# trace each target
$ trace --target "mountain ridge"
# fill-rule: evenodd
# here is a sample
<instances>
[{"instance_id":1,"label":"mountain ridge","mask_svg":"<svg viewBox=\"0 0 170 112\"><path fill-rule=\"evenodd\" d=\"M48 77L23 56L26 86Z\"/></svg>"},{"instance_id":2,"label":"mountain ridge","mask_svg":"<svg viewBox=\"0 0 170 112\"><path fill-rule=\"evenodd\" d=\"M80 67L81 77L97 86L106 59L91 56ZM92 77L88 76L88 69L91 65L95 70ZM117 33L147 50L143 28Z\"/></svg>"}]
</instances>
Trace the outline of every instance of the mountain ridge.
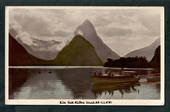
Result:
<instances>
[{"instance_id":1,"label":"mountain ridge","mask_svg":"<svg viewBox=\"0 0 170 112\"><path fill-rule=\"evenodd\" d=\"M149 45L143 48L138 49L130 52L125 55L124 57L131 57L142 56L146 57L147 60L150 61L154 55L155 50L160 44L160 40L158 37L156 40Z\"/></svg>"},{"instance_id":2,"label":"mountain ridge","mask_svg":"<svg viewBox=\"0 0 170 112\"><path fill-rule=\"evenodd\" d=\"M19 41L18 43L16 39L14 39L10 33L9 35L9 66L24 66L31 65L35 65L35 63L31 58L29 54L22 45L20 45Z\"/></svg>"},{"instance_id":3,"label":"mountain ridge","mask_svg":"<svg viewBox=\"0 0 170 112\"><path fill-rule=\"evenodd\" d=\"M57 62L55 63L59 63L61 65L79 66L96 66L103 65L102 61L100 59L97 55L95 51L93 46L85 39L80 35L78 35L74 37L71 42L60 51L57 56L56 59Z\"/></svg>"}]
</instances>

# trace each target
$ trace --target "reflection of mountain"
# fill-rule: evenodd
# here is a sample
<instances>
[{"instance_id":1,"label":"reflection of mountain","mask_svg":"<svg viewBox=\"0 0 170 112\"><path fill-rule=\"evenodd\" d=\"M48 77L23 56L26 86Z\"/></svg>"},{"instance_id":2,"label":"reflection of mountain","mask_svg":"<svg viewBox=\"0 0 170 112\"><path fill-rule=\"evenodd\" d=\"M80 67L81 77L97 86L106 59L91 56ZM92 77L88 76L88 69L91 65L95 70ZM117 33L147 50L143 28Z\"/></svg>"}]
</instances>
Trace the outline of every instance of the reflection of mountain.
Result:
<instances>
[{"instance_id":1,"label":"reflection of mountain","mask_svg":"<svg viewBox=\"0 0 170 112\"><path fill-rule=\"evenodd\" d=\"M151 45L150 45L141 49L136 50L131 52L124 56L127 57L132 57L141 56L145 56L146 57L148 61L150 61L154 55L155 50L160 44L160 39L155 40Z\"/></svg>"},{"instance_id":2,"label":"reflection of mountain","mask_svg":"<svg viewBox=\"0 0 170 112\"><path fill-rule=\"evenodd\" d=\"M91 98L94 98L94 94L91 91L92 82L91 77L91 71L93 70L89 69L80 68L78 69L66 69L62 70L62 69L57 71L58 76L65 86L71 90L73 94L73 97L76 98L82 98L84 99L89 98L87 99Z\"/></svg>"},{"instance_id":3,"label":"reflection of mountain","mask_svg":"<svg viewBox=\"0 0 170 112\"><path fill-rule=\"evenodd\" d=\"M113 99L117 98L136 99L157 99L161 97L159 97L160 89L160 83L159 85L151 84L141 84L140 87L135 87L139 85L133 84L121 83L120 85L114 84L109 84L95 85L92 80L92 74L96 71L100 71L104 69L98 68L79 68L51 69L53 68L45 69L11 69L10 67L9 72L9 84L10 98L32 99L86 99L93 99L100 98L104 99L108 98Z\"/></svg>"},{"instance_id":4,"label":"reflection of mountain","mask_svg":"<svg viewBox=\"0 0 170 112\"><path fill-rule=\"evenodd\" d=\"M9 71L9 97L12 98L13 98L13 92L17 91L25 82L28 78L30 76L28 71L30 70L26 69L14 69L10 68Z\"/></svg>"},{"instance_id":5,"label":"reflection of mountain","mask_svg":"<svg viewBox=\"0 0 170 112\"><path fill-rule=\"evenodd\" d=\"M62 81L62 82L66 87L67 88L72 91L73 98L78 99L82 98L83 99L94 99L98 98L97 95L101 95L103 93L108 92L110 94L114 95L114 91L119 91L122 96L127 93L135 92L139 91L134 87L141 85L140 84L134 83L127 83L109 84L94 84L94 82L92 80L92 73L95 71L101 70L102 69L88 68L81 68L77 69L67 69L61 70L63 69L57 70L57 75L58 79Z\"/></svg>"},{"instance_id":6,"label":"reflection of mountain","mask_svg":"<svg viewBox=\"0 0 170 112\"><path fill-rule=\"evenodd\" d=\"M107 84L104 84L100 85L102 84L97 84L93 85L92 91L93 91L96 97L98 96L96 95L100 95L104 92L107 92L113 96L114 95L114 91L118 90L122 95L122 97L125 93L129 93L133 91L137 91L137 89L135 89L135 86L138 86L139 84L138 85L135 83L121 83L113 84L109 84L105 83Z\"/></svg>"},{"instance_id":7,"label":"reflection of mountain","mask_svg":"<svg viewBox=\"0 0 170 112\"><path fill-rule=\"evenodd\" d=\"M21 69L10 69L10 94L12 99L15 92L19 93L16 98L30 99L31 98L38 98L42 99L45 98L54 99L54 98L58 99L62 98L87 99L93 99L95 98L93 93L91 90L92 86L92 82L91 77L93 69L91 68L81 68L77 69ZM19 95L22 94L24 95Z\"/></svg>"},{"instance_id":8,"label":"reflection of mountain","mask_svg":"<svg viewBox=\"0 0 170 112\"><path fill-rule=\"evenodd\" d=\"M103 62L103 63L107 61L107 58L118 59L120 56L114 52L105 44L104 43L97 34L97 33L94 27L90 21L86 20L82 25L78 26L75 32L75 35L79 34L81 35L94 46L95 50L97 54Z\"/></svg>"},{"instance_id":9,"label":"reflection of mountain","mask_svg":"<svg viewBox=\"0 0 170 112\"><path fill-rule=\"evenodd\" d=\"M109 94L110 94L114 95L114 91L118 91L120 92L122 96L127 93L131 93L132 92L137 91L136 86L139 86L139 84L134 83L130 83L112 84L106 84L100 85L102 84L96 85L94 85L92 79L92 74L95 70L96 71L101 69L85 68L80 68L78 69L71 69L57 70L57 76L59 80L61 80L64 85L67 88L72 91L73 98L76 99L94 99L98 98L97 95L101 95L102 93L109 92Z\"/></svg>"}]
</instances>

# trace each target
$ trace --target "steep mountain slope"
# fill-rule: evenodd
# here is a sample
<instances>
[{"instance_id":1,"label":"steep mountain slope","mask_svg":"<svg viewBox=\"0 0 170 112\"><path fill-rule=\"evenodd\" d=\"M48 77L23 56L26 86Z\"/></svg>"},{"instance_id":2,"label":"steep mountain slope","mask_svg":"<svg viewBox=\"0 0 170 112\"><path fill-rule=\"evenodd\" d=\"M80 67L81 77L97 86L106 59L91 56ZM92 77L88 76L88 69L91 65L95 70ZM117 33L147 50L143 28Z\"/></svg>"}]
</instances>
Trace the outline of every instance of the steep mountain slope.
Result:
<instances>
[{"instance_id":1,"label":"steep mountain slope","mask_svg":"<svg viewBox=\"0 0 170 112\"><path fill-rule=\"evenodd\" d=\"M58 66L59 65L76 66L94 66L103 65L102 61L100 59L97 55L92 45L81 36L80 35L76 35L78 36L75 36L69 44L62 49L63 50L59 52L55 60Z\"/></svg>"},{"instance_id":2,"label":"steep mountain slope","mask_svg":"<svg viewBox=\"0 0 170 112\"><path fill-rule=\"evenodd\" d=\"M43 60L50 60L55 59L55 58L60 50L69 42L65 41L52 39L45 39L45 40L43 39L34 37L34 35L30 35L30 34L23 31L17 32L16 29L15 29L11 27L9 30L11 36L15 38L17 41L18 42L23 46L28 53L35 57L39 58Z\"/></svg>"},{"instance_id":3,"label":"steep mountain slope","mask_svg":"<svg viewBox=\"0 0 170 112\"><path fill-rule=\"evenodd\" d=\"M35 65L35 64L28 53L24 48L24 47L19 44L12 36L12 35L9 34L9 66L20 66L31 65Z\"/></svg>"},{"instance_id":4,"label":"steep mountain slope","mask_svg":"<svg viewBox=\"0 0 170 112\"><path fill-rule=\"evenodd\" d=\"M45 65L56 65L56 63L52 60L48 60L50 61L43 60L32 55L25 49L25 45L23 43L19 43L22 41L20 40L16 40L10 33L9 36L9 66L33 66L40 65L38 66Z\"/></svg>"},{"instance_id":5,"label":"steep mountain slope","mask_svg":"<svg viewBox=\"0 0 170 112\"><path fill-rule=\"evenodd\" d=\"M59 51L55 48L57 47L59 42L53 40L45 41L36 39L32 39L34 44L30 46L30 45L25 44L19 37L17 40L17 41L21 43L28 52L30 54L33 56L43 60L47 60L47 61L55 59L55 58L57 55Z\"/></svg>"},{"instance_id":6,"label":"steep mountain slope","mask_svg":"<svg viewBox=\"0 0 170 112\"><path fill-rule=\"evenodd\" d=\"M141 49L136 50L131 52L124 56L126 57L130 57L141 56L145 56L148 61L150 61L154 55L155 50L160 44L160 39L155 40L151 45L150 45Z\"/></svg>"},{"instance_id":7,"label":"steep mountain slope","mask_svg":"<svg viewBox=\"0 0 170 112\"><path fill-rule=\"evenodd\" d=\"M75 35L81 35L94 46L96 52L98 56L99 56L103 63L107 61L107 58L117 59L121 57L120 56L111 50L100 38L97 34L95 29L91 22L89 20L85 20L87 21L84 21L82 25L78 26L76 30L75 31Z\"/></svg>"}]
</instances>

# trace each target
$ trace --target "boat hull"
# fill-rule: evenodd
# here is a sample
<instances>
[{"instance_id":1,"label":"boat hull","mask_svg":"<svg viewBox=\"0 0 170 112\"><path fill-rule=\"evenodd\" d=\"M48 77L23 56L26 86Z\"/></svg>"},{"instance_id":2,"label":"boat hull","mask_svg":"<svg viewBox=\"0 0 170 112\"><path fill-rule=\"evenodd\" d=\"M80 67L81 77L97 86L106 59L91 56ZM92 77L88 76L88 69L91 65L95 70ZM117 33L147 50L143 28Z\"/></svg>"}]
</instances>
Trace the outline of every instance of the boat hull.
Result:
<instances>
[{"instance_id":1,"label":"boat hull","mask_svg":"<svg viewBox=\"0 0 170 112\"><path fill-rule=\"evenodd\" d=\"M138 82L139 80L139 78L134 78L136 77L130 78L126 78L128 79L124 78L120 78L122 79L116 78L105 78L93 77L93 84L114 84L121 83L125 83Z\"/></svg>"}]
</instances>

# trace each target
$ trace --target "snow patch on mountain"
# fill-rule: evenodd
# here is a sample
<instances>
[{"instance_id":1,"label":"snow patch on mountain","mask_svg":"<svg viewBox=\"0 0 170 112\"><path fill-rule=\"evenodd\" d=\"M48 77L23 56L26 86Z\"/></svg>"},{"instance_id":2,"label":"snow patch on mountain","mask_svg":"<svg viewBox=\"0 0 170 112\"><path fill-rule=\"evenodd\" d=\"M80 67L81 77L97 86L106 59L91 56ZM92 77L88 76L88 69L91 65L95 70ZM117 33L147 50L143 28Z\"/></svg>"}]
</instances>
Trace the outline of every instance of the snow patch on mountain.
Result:
<instances>
[{"instance_id":1,"label":"snow patch on mountain","mask_svg":"<svg viewBox=\"0 0 170 112\"><path fill-rule=\"evenodd\" d=\"M62 50L69 42L68 40L60 39L61 38L54 39L56 38L51 38L44 40L38 38L34 35L31 35L31 34L21 30L16 24L13 24L13 27L11 24L9 31L10 34L24 47L27 51L28 52L32 55L41 59L47 60L51 60L55 58L57 56L58 52ZM16 27L16 31L15 29ZM48 38L47 36L46 38Z\"/></svg>"}]
</instances>

